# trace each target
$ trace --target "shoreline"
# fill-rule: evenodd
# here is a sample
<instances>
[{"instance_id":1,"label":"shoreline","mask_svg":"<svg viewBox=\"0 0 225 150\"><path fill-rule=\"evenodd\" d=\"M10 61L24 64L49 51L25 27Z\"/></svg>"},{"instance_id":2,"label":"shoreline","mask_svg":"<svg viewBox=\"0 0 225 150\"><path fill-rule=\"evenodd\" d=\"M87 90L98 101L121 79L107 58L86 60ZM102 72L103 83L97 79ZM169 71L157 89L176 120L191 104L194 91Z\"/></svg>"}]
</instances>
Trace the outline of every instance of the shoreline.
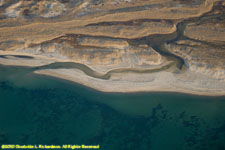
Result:
<instances>
[{"instance_id":1,"label":"shoreline","mask_svg":"<svg viewBox=\"0 0 225 150\"><path fill-rule=\"evenodd\" d=\"M78 69L71 68L69 69L46 69L36 70L31 73L42 75L45 75L58 78L80 84L99 91L107 93L122 93L159 92L173 92L204 96L225 96L225 86L224 82L203 75L199 73L193 72L187 70L183 72L177 73L173 73L173 68L166 70L162 70L158 72L148 73L136 73L132 72L112 73L110 78L106 80L97 78L87 75L82 71ZM56 58L50 58L46 56L35 55L31 54L27 55L27 53L16 52L0 52L0 54L7 55L17 55L32 56L32 59L18 58L13 56L9 56L9 58L0 58L0 64L8 66L16 66L35 67L45 65L56 62L68 62L68 60L60 60ZM91 66L87 66L100 73L101 68L97 69Z\"/></svg>"},{"instance_id":2,"label":"shoreline","mask_svg":"<svg viewBox=\"0 0 225 150\"><path fill-rule=\"evenodd\" d=\"M205 96L218 97L225 96L225 92L221 91L194 91L192 90L179 87L180 88L173 86L166 88L162 88L164 87L159 85L157 86L151 86L147 85L142 87L138 86L137 87L131 86L135 82L126 82L122 81L122 84L118 84L112 83L116 81L108 81L110 80L103 81L99 81L99 79L90 79L93 77L89 77L82 73L82 72L78 70L76 71L84 75L85 77L78 79L72 78L67 75L63 75L59 73L63 71L63 69L56 70L52 70L48 69L49 70L41 70L33 72L35 73L35 74L48 76L71 82L71 81L76 84L81 84L79 85L84 86L100 92L109 93L128 93L126 94L133 93L146 93L157 92L162 93L160 92L177 93L186 94L198 96ZM90 82L86 79L82 80L84 78L89 78L89 79L94 81L95 82Z\"/></svg>"},{"instance_id":3,"label":"shoreline","mask_svg":"<svg viewBox=\"0 0 225 150\"><path fill-rule=\"evenodd\" d=\"M140 88L131 88L132 86L127 85L126 89L119 86L119 83L115 88L115 84L114 86L110 88L110 85L107 85L107 89L105 88L106 86L104 86L104 81L107 82L112 83L113 81L99 79L88 76L85 74L80 70L76 69L72 69L73 71L76 70L76 72L83 75L84 76L79 78L81 79L77 79L73 78L72 77L65 74L60 74L61 70L71 70L69 69L48 69L44 70L40 70L32 72L31 73L38 75L42 75L55 78L69 82L72 82L72 84L78 84L99 92L110 93L119 93L117 94L123 93L127 94L134 93L152 93L156 92L160 93L162 92L186 94L190 95L199 96L203 96L218 97L225 96L225 90L218 93L218 90L217 93L206 91L196 91L185 89L179 88L181 87L172 89L171 87L169 88L161 88L152 86L151 88L145 88L144 86ZM95 80L100 83L102 81L103 83L99 84L102 86L98 86L98 84L94 84L84 79L85 78ZM8 65L0 63L2 64L0 65L8 66L8 67L12 66L21 67L30 67L32 66L16 65ZM131 87L129 88L127 88L127 87Z\"/></svg>"}]
</instances>

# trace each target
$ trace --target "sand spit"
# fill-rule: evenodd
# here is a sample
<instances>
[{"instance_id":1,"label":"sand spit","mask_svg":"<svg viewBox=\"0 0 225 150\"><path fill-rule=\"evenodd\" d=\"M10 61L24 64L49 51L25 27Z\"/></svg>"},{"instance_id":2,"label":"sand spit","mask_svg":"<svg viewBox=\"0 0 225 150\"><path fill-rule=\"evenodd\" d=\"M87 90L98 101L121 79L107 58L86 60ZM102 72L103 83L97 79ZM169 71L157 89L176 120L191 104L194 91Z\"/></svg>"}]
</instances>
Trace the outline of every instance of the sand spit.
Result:
<instances>
[{"instance_id":1,"label":"sand spit","mask_svg":"<svg viewBox=\"0 0 225 150\"><path fill-rule=\"evenodd\" d=\"M192 94L198 95L217 96L221 96L225 95L225 86L224 82L219 82L216 80L203 75L200 75L193 72L187 72L184 74L180 74L174 75L173 73L164 71L162 72L147 74L128 73L120 74L116 74L112 76L110 80L103 80L94 78L86 75L79 70L73 69L58 69L56 70L52 69L43 70L36 71L34 72L38 74L47 75L75 82L89 87L103 92L120 92L124 93L129 92L176 92Z\"/></svg>"},{"instance_id":2,"label":"sand spit","mask_svg":"<svg viewBox=\"0 0 225 150\"><path fill-rule=\"evenodd\" d=\"M46 75L63 79L67 80L84 85L97 90L104 92L159 92L176 92L194 94L199 95L216 96L220 96L225 95L225 86L224 81L220 81L214 78L205 75L190 71L186 71L183 73L175 73L170 71L174 71L175 67L166 70L152 73L141 73L129 72L113 73L109 79L101 79L86 75L85 73L78 69L41 69L34 70L35 75L36 74ZM44 66L56 62L63 62L56 59L48 59L44 56L26 55L23 53L17 53L14 55L11 53L4 54L0 53L0 56L5 56L0 58L0 63L5 65L9 65L28 66L33 67ZM27 58L17 57L19 56L30 56ZM101 70L101 75L104 70Z\"/></svg>"},{"instance_id":3,"label":"sand spit","mask_svg":"<svg viewBox=\"0 0 225 150\"><path fill-rule=\"evenodd\" d=\"M116 1L108 0L95 1L89 0L85 1L81 0L54 0L50 1L46 0L39 1L33 0L28 1L24 0L19 1L9 0L0 2L0 64L18 66L32 66L34 73L48 75L76 82L104 92L151 92L155 91L178 92L214 96L225 95L225 36L224 32L225 12L225 2L222 0L193 0L189 1L177 0L120 0Z\"/></svg>"}]
</instances>

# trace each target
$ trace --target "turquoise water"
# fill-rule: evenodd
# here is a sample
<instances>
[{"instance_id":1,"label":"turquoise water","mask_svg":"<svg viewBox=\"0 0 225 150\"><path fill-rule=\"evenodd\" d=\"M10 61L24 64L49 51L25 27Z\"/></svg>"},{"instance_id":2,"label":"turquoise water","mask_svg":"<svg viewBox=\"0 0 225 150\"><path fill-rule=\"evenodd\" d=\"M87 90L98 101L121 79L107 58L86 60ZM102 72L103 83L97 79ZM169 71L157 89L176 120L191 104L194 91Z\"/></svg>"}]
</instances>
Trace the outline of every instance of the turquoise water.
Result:
<instances>
[{"instance_id":1,"label":"turquoise water","mask_svg":"<svg viewBox=\"0 0 225 150\"><path fill-rule=\"evenodd\" d=\"M137 93L129 94L107 93L102 93L86 87L66 81L45 76L35 75L31 73L29 68L19 67L10 67L0 66L0 144L46 144L50 145L55 144L71 144L76 145L80 144L93 145L100 145L100 150L221 150L225 149L225 97L207 97L173 93Z\"/></svg>"}]
</instances>

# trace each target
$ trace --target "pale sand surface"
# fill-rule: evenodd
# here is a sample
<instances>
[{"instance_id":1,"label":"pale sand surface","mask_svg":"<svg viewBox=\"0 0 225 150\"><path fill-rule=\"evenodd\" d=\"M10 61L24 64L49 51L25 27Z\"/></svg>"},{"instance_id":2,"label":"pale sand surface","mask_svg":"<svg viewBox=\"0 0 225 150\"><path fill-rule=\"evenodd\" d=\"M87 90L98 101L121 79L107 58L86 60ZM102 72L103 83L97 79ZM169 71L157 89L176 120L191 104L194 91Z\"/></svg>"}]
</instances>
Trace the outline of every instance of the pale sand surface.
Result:
<instances>
[{"instance_id":1,"label":"pale sand surface","mask_svg":"<svg viewBox=\"0 0 225 150\"><path fill-rule=\"evenodd\" d=\"M39 55L36 55L23 52L7 51L8 52L4 51L0 51L0 56L6 56L6 58L2 58L0 57L0 65L1 64L6 65L23 66L30 66L30 67L46 65L57 61L58 60L53 58L51 59L48 57L43 56ZM34 58L32 59L27 59L19 58L12 56L9 55L29 56Z\"/></svg>"},{"instance_id":2,"label":"pale sand surface","mask_svg":"<svg viewBox=\"0 0 225 150\"><path fill-rule=\"evenodd\" d=\"M24 0L18 1L9 0L1 2L2 8L0 15L1 19L0 26L0 64L8 65L34 67L30 70L36 73L57 77L79 83L98 90L106 92L149 92L156 91L179 92L203 95L225 95L225 82L224 27L224 12L225 4L223 0L205 0L185 1L181 0L121 1L104 0L98 1L79 1L77 4L72 1L63 1L57 0L53 3L47 0L39 1L34 0L28 1Z\"/></svg>"},{"instance_id":3,"label":"pale sand surface","mask_svg":"<svg viewBox=\"0 0 225 150\"><path fill-rule=\"evenodd\" d=\"M134 73L130 72L124 73L116 73L112 74L110 80L105 80L92 77L87 75L80 70L76 69L46 69L34 71L34 73L43 75L47 75L71 81L84 85L103 92L177 92L193 94L201 95L216 96L220 96L225 95L225 82L197 73L189 71L188 70L182 73L178 74L173 73L169 71L162 71L154 73ZM24 53L20 52L1 52L0 55L9 55L7 58L0 58L0 64L6 65L21 66L28 66L32 67L45 65L56 62L67 62L66 58L64 61L54 58L50 59L49 57ZM19 55L30 56L35 58L32 59L18 58L10 55Z\"/></svg>"},{"instance_id":4,"label":"pale sand surface","mask_svg":"<svg viewBox=\"0 0 225 150\"><path fill-rule=\"evenodd\" d=\"M172 73L163 71L156 73L141 74L133 73L117 73L113 75L110 80L104 80L95 78L85 75L82 71L75 69L48 69L44 70L39 70L34 72L38 74L47 75L64 79L78 83L95 89L100 91L107 92L177 92L193 94L201 95L216 96L220 96L225 95L225 83L219 82L214 79L201 75L191 72L187 72L184 74L178 74L176 75Z\"/></svg>"}]
</instances>

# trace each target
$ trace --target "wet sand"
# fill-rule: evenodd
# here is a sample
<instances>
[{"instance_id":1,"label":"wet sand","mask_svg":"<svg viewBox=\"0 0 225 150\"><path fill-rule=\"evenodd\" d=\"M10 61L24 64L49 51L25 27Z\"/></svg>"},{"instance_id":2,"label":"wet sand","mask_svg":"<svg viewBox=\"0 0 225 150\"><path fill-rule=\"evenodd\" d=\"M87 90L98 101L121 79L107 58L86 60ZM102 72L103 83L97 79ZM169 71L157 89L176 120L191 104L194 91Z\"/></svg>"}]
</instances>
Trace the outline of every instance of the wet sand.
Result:
<instances>
[{"instance_id":1,"label":"wet sand","mask_svg":"<svg viewBox=\"0 0 225 150\"><path fill-rule=\"evenodd\" d=\"M47 75L67 80L75 82L103 92L123 92L121 93L130 92L177 92L197 95L218 96L225 95L225 88L223 83L217 84L216 80L208 78L209 77L199 76L198 74L191 72L187 72L184 74L180 74L174 75L173 73L164 71L153 73L140 74L136 73L120 73L112 75L111 79L105 80L95 78L85 75L82 71L75 69L48 69L46 70L39 70L34 72L38 74Z\"/></svg>"},{"instance_id":2,"label":"wet sand","mask_svg":"<svg viewBox=\"0 0 225 150\"><path fill-rule=\"evenodd\" d=\"M210 77L187 70L183 71L177 70L177 66L168 64L160 67L163 69L150 69L148 71L144 71L132 70L120 68L106 72L103 71L105 70L97 71L92 67L81 64L76 67L77 63L65 61L54 59L50 59L44 56L30 55L26 58L22 57L25 53L8 53L1 53L0 52L1 56L6 56L0 58L0 63L5 65L12 66L27 66L31 67L30 71L37 74L46 75L63 79L67 80L84 85L97 90L104 92L170 92L176 92L194 94L198 95L219 96L225 95L225 87L224 82ZM167 69L164 67L168 65L170 66ZM16 56L9 56L13 54ZM14 57L19 55L20 57Z\"/></svg>"}]
</instances>

